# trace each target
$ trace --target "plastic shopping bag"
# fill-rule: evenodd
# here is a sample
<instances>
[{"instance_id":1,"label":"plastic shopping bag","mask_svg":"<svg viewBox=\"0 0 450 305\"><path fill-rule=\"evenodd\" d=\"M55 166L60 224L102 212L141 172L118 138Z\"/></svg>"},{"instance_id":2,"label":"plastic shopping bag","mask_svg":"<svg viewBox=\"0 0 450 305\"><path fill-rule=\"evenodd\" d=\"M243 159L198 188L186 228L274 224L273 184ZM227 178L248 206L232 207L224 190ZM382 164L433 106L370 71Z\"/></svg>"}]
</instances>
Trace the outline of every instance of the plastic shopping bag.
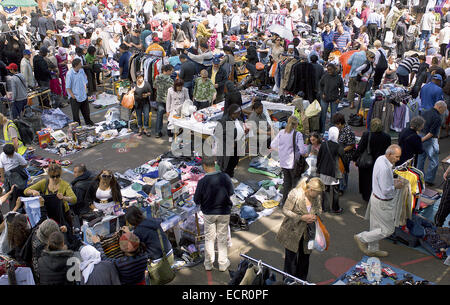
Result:
<instances>
[{"instance_id":1,"label":"plastic shopping bag","mask_svg":"<svg viewBox=\"0 0 450 305\"><path fill-rule=\"evenodd\" d=\"M314 249L315 249L321 252L328 249L329 243L329 234L319 217L318 216L315 225L316 229L314 241Z\"/></svg>"},{"instance_id":2,"label":"plastic shopping bag","mask_svg":"<svg viewBox=\"0 0 450 305\"><path fill-rule=\"evenodd\" d=\"M314 100L313 103L312 103L306 108L305 113L306 117L310 118L315 116L321 112L321 108L320 103L316 100Z\"/></svg>"}]
</instances>

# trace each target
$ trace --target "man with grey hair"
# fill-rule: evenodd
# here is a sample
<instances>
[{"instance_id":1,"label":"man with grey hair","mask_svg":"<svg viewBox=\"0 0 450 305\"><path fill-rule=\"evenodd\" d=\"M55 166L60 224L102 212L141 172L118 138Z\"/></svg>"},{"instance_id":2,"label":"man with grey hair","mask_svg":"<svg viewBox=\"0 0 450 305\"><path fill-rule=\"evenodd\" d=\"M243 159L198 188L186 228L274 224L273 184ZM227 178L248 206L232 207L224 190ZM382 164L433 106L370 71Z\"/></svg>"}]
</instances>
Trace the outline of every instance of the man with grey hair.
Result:
<instances>
[{"instance_id":1,"label":"man with grey hair","mask_svg":"<svg viewBox=\"0 0 450 305\"><path fill-rule=\"evenodd\" d=\"M425 119L425 123L422 134L423 153L419 155L417 165L418 169L424 172L426 186L433 186L439 163L439 146L438 139L442 121L442 115L447 109L447 104L443 101L439 101L435 103L434 107L423 113L423 118ZM427 171L424 171L425 166L425 162L428 157L429 161Z\"/></svg>"},{"instance_id":2,"label":"man with grey hair","mask_svg":"<svg viewBox=\"0 0 450 305\"><path fill-rule=\"evenodd\" d=\"M417 163L417 156L423 153L423 147L421 138L418 133L423 129L425 122L424 118L420 116L415 116L417 117L412 118L408 126L403 129L399 135L398 143L402 150L402 154L400 160L396 163L399 165L410 159L414 157L413 165L415 166Z\"/></svg>"},{"instance_id":3,"label":"man with grey hair","mask_svg":"<svg viewBox=\"0 0 450 305\"><path fill-rule=\"evenodd\" d=\"M404 187L404 182L398 179L394 179L393 174L393 165L399 160L402 153L400 146L393 144L387 148L385 155L378 157L374 165L372 184L372 194L367 209L365 218L370 220L370 231L365 231L355 235L354 238L360 250L367 255L372 256L384 257L388 255L388 252L379 250L379 241L393 234L395 229L395 215L396 205L400 203L395 199L396 189L400 189Z\"/></svg>"}]
</instances>

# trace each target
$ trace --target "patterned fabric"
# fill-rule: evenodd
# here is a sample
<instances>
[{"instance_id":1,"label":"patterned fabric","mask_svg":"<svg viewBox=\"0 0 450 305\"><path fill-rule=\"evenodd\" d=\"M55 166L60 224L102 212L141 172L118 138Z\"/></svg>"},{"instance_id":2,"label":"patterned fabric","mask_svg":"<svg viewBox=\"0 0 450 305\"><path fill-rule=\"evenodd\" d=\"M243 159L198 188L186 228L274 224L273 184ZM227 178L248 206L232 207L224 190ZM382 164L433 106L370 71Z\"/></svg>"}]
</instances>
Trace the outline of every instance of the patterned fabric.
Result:
<instances>
[{"instance_id":1,"label":"patterned fabric","mask_svg":"<svg viewBox=\"0 0 450 305\"><path fill-rule=\"evenodd\" d=\"M207 81L202 81L202 78L197 78L195 81L194 91L193 96L195 101L205 101L207 100L211 102L216 91L214 85L210 79L207 79Z\"/></svg>"},{"instance_id":2,"label":"patterned fabric","mask_svg":"<svg viewBox=\"0 0 450 305\"><path fill-rule=\"evenodd\" d=\"M353 144L356 144L356 140L354 132L351 129L349 125L345 125L345 127L340 131L338 139L338 143L343 145L344 148ZM345 152L345 156L348 162L352 160L353 155L356 149L354 148L350 150Z\"/></svg>"},{"instance_id":3,"label":"patterned fabric","mask_svg":"<svg viewBox=\"0 0 450 305\"><path fill-rule=\"evenodd\" d=\"M119 237L118 231L108 237L102 238L100 243L106 256L110 258L119 258L124 256L124 252L120 249L119 240L120 235Z\"/></svg>"},{"instance_id":4,"label":"patterned fabric","mask_svg":"<svg viewBox=\"0 0 450 305\"><path fill-rule=\"evenodd\" d=\"M155 80L153 85L156 90L156 95L157 93L156 100L157 102L166 103L167 93L169 88L173 87L174 82L170 77L169 75L161 74L156 76Z\"/></svg>"}]
</instances>

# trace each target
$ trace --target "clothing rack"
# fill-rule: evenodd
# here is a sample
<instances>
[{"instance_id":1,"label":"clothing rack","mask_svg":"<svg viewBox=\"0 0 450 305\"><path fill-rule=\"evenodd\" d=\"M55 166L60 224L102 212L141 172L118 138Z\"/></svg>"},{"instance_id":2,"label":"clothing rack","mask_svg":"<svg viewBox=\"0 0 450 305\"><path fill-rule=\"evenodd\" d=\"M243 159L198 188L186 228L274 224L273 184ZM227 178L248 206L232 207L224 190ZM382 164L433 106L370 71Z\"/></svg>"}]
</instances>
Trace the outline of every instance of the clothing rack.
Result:
<instances>
[{"instance_id":1,"label":"clothing rack","mask_svg":"<svg viewBox=\"0 0 450 305\"><path fill-rule=\"evenodd\" d=\"M413 157L409 159L402 164L398 166L395 167L394 170L399 170L404 169L411 165L414 160L414 157Z\"/></svg>"},{"instance_id":2,"label":"clothing rack","mask_svg":"<svg viewBox=\"0 0 450 305\"><path fill-rule=\"evenodd\" d=\"M253 262L259 265L259 264L272 270L280 274L293 280L298 283L302 284L303 285L315 285L317 284L307 282L297 278L272 266L265 263L260 260L257 260L245 254L240 254L240 256Z\"/></svg>"},{"instance_id":3,"label":"clothing rack","mask_svg":"<svg viewBox=\"0 0 450 305\"><path fill-rule=\"evenodd\" d=\"M0 34L5 34L19 32L19 30L9 30L11 31L1 32Z\"/></svg>"}]
</instances>

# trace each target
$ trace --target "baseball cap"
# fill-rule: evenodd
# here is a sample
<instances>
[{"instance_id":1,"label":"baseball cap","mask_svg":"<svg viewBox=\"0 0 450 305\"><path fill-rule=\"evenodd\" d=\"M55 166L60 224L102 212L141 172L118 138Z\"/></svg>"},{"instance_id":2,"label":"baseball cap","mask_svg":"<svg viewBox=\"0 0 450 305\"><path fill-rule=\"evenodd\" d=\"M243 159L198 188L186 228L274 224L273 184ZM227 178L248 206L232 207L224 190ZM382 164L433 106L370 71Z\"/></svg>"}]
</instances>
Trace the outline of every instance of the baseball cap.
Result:
<instances>
[{"instance_id":1,"label":"baseball cap","mask_svg":"<svg viewBox=\"0 0 450 305\"><path fill-rule=\"evenodd\" d=\"M18 68L17 64L14 63L10 63L6 68L8 70L13 70L17 71L18 69Z\"/></svg>"},{"instance_id":2,"label":"baseball cap","mask_svg":"<svg viewBox=\"0 0 450 305\"><path fill-rule=\"evenodd\" d=\"M442 81L442 76L440 74L437 74L433 75L432 79L437 79L441 81Z\"/></svg>"},{"instance_id":3,"label":"baseball cap","mask_svg":"<svg viewBox=\"0 0 450 305\"><path fill-rule=\"evenodd\" d=\"M30 55L33 53L29 50L24 50L23 53L23 55Z\"/></svg>"}]
</instances>

